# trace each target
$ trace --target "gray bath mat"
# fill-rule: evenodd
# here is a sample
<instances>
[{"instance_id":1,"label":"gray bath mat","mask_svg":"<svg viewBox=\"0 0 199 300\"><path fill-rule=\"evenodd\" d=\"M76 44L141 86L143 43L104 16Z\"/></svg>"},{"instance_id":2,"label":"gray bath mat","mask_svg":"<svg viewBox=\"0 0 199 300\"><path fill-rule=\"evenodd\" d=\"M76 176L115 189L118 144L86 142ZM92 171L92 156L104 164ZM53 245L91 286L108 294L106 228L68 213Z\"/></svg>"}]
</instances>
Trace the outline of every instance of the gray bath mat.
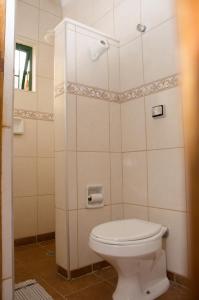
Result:
<instances>
[{"instance_id":1,"label":"gray bath mat","mask_svg":"<svg viewBox=\"0 0 199 300\"><path fill-rule=\"evenodd\" d=\"M28 280L26 281L15 285L15 300L53 300L53 299L45 290L41 285L36 282L36 280Z\"/></svg>"}]
</instances>

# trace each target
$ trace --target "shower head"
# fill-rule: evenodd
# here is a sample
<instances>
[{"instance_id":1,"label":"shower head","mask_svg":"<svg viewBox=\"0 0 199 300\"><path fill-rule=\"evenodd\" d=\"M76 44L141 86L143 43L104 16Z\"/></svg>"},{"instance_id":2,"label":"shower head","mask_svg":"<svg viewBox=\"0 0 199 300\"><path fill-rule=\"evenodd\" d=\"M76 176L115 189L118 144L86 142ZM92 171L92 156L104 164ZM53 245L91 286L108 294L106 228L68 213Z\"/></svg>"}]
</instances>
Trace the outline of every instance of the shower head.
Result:
<instances>
[{"instance_id":1,"label":"shower head","mask_svg":"<svg viewBox=\"0 0 199 300\"><path fill-rule=\"evenodd\" d=\"M136 28L138 29L136 30L142 33L144 33L147 29L146 25L140 24L138 24Z\"/></svg>"}]
</instances>

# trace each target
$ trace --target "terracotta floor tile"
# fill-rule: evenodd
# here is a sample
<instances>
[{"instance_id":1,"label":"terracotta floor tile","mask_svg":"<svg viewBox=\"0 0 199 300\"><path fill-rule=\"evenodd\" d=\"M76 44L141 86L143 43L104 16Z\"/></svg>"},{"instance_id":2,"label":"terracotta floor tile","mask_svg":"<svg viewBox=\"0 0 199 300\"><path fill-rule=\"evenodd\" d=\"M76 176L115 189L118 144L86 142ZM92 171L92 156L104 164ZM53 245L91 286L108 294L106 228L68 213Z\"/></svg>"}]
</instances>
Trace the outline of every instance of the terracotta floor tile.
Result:
<instances>
[{"instance_id":1,"label":"terracotta floor tile","mask_svg":"<svg viewBox=\"0 0 199 300\"><path fill-rule=\"evenodd\" d=\"M43 275L42 273L41 277L48 285L52 286L62 294L62 295L67 296L82 289L95 285L101 281L98 278L92 274L86 275L76 279L69 281L67 280L63 277L58 274L54 273L50 273L52 274L47 274Z\"/></svg>"},{"instance_id":2,"label":"terracotta floor tile","mask_svg":"<svg viewBox=\"0 0 199 300\"><path fill-rule=\"evenodd\" d=\"M95 272L94 273L96 276L103 280L107 280L112 279L117 277L117 274L115 270L111 267L106 267L108 268L104 268L100 270L98 270Z\"/></svg>"},{"instance_id":3,"label":"terracotta floor tile","mask_svg":"<svg viewBox=\"0 0 199 300\"><path fill-rule=\"evenodd\" d=\"M16 283L31 279L36 279L46 290L53 298L55 300L61 300L65 299L72 300L112 300L112 296L117 284L117 275L113 268L109 267L70 281L67 280L56 272L56 265L54 253L55 250L54 241L50 241L31 245L16 247L15 250L15 279ZM157 300L188 300L187 291L183 288L172 284L168 292L164 295L158 298Z\"/></svg>"},{"instance_id":4,"label":"terracotta floor tile","mask_svg":"<svg viewBox=\"0 0 199 300\"><path fill-rule=\"evenodd\" d=\"M158 300L187 300L189 299L187 290L184 288L179 286L171 285L171 286L167 293L166 293L157 299Z\"/></svg>"},{"instance_id":5,"label":"terracotta floor tile","mask_svg":"<svg viewBox=\"0 0 199 300\"><path fill-rule=\"evenodd\" d=\"M68 297L66 298L69 300L112 300L112 295L114 291L109 285L104 282L103 282L91 287L83 290L80 292L75 294Z\"/></svg>"}]
</instances>

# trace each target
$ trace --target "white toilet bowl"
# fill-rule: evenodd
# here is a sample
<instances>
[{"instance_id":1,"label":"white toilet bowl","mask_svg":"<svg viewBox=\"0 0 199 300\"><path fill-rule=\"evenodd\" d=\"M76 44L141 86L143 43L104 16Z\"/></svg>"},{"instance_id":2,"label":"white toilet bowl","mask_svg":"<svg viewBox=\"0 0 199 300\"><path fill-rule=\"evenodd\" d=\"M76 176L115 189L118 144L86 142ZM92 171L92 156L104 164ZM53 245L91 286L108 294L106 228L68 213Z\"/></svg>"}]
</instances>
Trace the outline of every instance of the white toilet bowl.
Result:
<instances>
[{"instance_id":1,"label":"white toilet bowl","mask_svg":"<svg viewBox=\"0 0 199 300\"><path fill-rule=\"evenodd\" d=\"M168 229L161 225L136 219L132 219L128 220L123 220L115 221L99 225L93 229L90 235L89 242L90 248L116 268L118 275L118 282L116 290L113 296L113 300L153 300L166 292L169 287L169 282L166 273L166 264L165 253L162 249L162 238Z\"/></svg>"}]
</instances>

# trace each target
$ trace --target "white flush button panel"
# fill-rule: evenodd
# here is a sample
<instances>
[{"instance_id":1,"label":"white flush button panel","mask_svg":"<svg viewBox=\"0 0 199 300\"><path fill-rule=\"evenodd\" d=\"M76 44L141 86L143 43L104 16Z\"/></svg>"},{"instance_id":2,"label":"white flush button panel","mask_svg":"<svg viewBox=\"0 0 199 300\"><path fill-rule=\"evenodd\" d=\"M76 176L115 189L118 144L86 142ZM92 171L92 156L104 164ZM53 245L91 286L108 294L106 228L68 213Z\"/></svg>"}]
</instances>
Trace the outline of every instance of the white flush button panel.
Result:
<instances>
[{"instance_id":1,"label":"white flush button panel","mask_svg":"<svg viewBox=\"0 0 199 300\"><path fill-rule=\"evenodd\" d=\"M13 133L16 135L23 135L24 133L24 120L20 118L16 117L14 117L13 124Z\"/></svg>"},{"instance_id":2,"label":"white flush button panel","mask_svg":"<svg viewBox=\"0 0 199 300\"><path fill-rule=\"evenodd\" d=\"M165 109L164 105L160 105L152 107L152 117L155 118L165 117Z\"/></svg>"},{"instance_id":3,"label":"white flush button panel","mask_svg":"<svg viewBox=\"0 0 199 300\"><path fill-rule=\"evenodd\" d=\"M87 185L87 190L86 207L89 208L99 208L104 206L104 199L103 186L101 185L89 185L88 187Z\"/></svg>"}]
</instances>

